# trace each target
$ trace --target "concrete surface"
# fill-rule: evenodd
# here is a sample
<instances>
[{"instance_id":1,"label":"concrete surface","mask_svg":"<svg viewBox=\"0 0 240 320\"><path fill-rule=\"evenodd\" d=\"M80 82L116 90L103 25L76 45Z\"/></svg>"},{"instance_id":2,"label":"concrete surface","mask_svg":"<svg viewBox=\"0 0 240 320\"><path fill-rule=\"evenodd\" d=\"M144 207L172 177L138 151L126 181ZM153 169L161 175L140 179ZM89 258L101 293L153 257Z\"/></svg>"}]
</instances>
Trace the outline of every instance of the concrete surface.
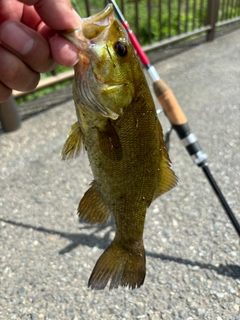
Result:
<instances>
[{"instance_id":1,"label":"concrete surface","mask_svg":"<svg viewBox=\"0 0 240 320\"><path fill-rule=\"evenodd\" d=\"M70 319L74 320L95 319L197 319L240 320L240 257L238 237L201 170L194 165L176 135L172 134L170 154L179 183L177 187L154 202L148 210L144 237L147 256L147 274L144 285L139 289L131 291L127 289L98 292L90 291L87 287L88 278L96 261L115 233L111 225L97 228L78 222L76 211L78 203L92 178L86 155L73 161L61 162L60 153L70 125L75 121L75 113L71 96L71 88L67 88L19 108L44 107L45 111L23 121L21 130L8 134L0 134L0 262L0 319ZM205 43L173 57L155 64L160 74L173 90L189 120L192 130L197 136L204 150L209 156L210 168L236 216L240 221L240 188L239 184L240 170L240 29L211 43ZM169 125L162 114L161 118L165 129Z\"/></svg>"}]
</instances>

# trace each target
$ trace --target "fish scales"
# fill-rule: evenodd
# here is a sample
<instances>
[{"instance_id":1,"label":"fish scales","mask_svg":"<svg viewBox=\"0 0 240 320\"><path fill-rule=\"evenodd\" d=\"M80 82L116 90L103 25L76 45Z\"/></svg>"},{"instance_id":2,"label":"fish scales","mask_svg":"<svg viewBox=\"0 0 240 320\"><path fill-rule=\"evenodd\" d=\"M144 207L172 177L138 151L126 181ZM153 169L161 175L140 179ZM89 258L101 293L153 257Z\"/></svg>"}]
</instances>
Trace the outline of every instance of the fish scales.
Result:
<instances>
[{"instance_id":1,"label":"fish scales","mask_svg":"<svg viewBox=\"0 0 240 320\"><path fill-rule=\"evenodd\" d=\"M73 87L73 93L78 121L71 128L69 135L62 152L63 159L67 159L77 156L84 144L87 152L94 178L93 182L79 203L78 213L81 218L90 223L99 224L104 222L113 214L116 227L116 233L113 241L97 261L89 280L89 286L93 289L104 289L110 280L110 290L119 286L127 286L131 289L142 286L145 276L145 256L143 240L144 223L147 209L153 200L176 185L176 177L170 166L170 160L164 145L161 126L157 117L154 103L139 61L124 29L114 16L112 6L108 5L103 11L87 19L79 29L65 32L64 36L79 48L79 62L75 67L75 77Z\"/></svg>"}]
</instances>

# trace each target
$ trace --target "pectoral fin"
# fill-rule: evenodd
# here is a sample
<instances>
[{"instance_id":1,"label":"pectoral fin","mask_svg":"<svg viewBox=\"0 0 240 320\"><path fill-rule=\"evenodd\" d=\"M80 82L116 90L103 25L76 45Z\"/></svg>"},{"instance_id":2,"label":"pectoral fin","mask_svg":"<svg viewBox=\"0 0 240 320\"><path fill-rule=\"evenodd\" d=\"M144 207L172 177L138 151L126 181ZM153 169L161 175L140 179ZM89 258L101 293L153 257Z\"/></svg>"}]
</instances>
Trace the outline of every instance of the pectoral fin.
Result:
<instances>
[{"instance_id":1,"label":"pectoral fin","mask_svg":"<svg viewBox=\"0 0 240 320\"><path fill-rule=\"evenodd\" d=\"M117 133L110 120L107 120L106 124L103 129L99 130L98 131L99 142L100 148L104 155L113 160L120 161L122 158L122 149L120 140Z\"/></svg>"},{"instance_id":2,"label":"pectoral fin","mask_svg":"<svg viewBox=\"0 0 240 320\"><path fill-rule=\"evenodd\" d=\"M92 224L101 224L105 222L110 217L110 213L102 198L102 197L98 189L97 184L94 180L91 186L86 192L81 200L79 204L78 210L78 214L80 218Z\"/></svg>"},{"instance_id":3,"label":"pectoral fin","mask_svg":"<svg viewBox=\"0 0 240 320\"><path fill-rule=\"evenodd\" d=\"M72 125L68 135L68 137L66 141L62 150L62 160L67 160L72 158L76 158L80 153L83 145L83 135L80 127L78 122L77 122Z\"/></svg>"},{"instance_id":4,"label":"pectoral fin","mask_svg":"<svg viewBox=\"0 0 240 320\"><path fill-rule=\"evenodd\" d=\"M175 174L171 168L171 161L168 154L167 150L166 150L163 138L162 129L160 124L158 121L158 129L160 144L160 157L159 168L158 175L159 173L158 180L158 186L156 190L154 195L154 199L155 199L164 193L168 191L174 187L177 183L177 178Z\"/></svg>"}]
</instances>

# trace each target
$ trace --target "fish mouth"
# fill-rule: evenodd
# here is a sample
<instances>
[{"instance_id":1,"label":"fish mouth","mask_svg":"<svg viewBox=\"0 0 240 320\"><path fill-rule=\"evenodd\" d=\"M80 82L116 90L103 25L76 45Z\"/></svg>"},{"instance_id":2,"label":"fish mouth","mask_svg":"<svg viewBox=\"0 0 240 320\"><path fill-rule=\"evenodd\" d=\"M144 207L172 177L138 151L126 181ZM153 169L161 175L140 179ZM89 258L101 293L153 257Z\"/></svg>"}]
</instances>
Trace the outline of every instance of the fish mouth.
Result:
<instances>
[{"instance_id":1,"label":"fish mouth","mask_svg":"<svg viewBox=\"0 0 240 320\"><path fill-rule=\"evenodd\" d=\"M125 84L119 83L111 83L103 81L99 75L98 75L92 71L88 70L88 72L93 75L91 77L88 73L86 76L88 79L88 74L90 80L85 82L85 84L81 87L80 88L81 92L87 101L90 102L88 108L95 112L99 113L104 116L110 118L113 120L119 119L118 118L120 114L115 112L111 109L105 105L102 105L98 100L95 95L90 85L88 84L94 81L97 83L97 87L100 88L101 93L102 92L109 92L119 90L119 88L123 86Z\"/></svg>"},{"instance_id":2,"label":"fish mouth","mask_svg":"<svg viewBox=\"0 0 240 320\"><path fill-rule=\"evenodd\" d=\"M114 81L109 83L102 78L94 67L93 61L95 60L96 51L96 46L100 43L104 43L108 35L108 31L114 19L114 12L112 4L108 4L102 11L94 15L84 19L82 24L73 30L62 31L61 34L68 40L78 48L79 52L81 68L75 67L75 71L79 80L79 84L78 89L83 101L86 101L85 107L91 111L99 113L104 116L116 120L119 116L119 114L115 112L105 105L102 104L97 97L96 92L91 85L93 83L97 83L96 88L99 88L98 94L114 91L119 89L124 84L120 83L115 83Z\"/></svg>"},{"instance_id":3,"label":"fish mouth","mask_svg":"<svg viewBox=\"0 0 240 320\"><path fill-rule=\"evenodd\" d=\"M95 79L99 86L100 87L103 89L112 90L116 89L124 85L123 83L119 83L115 82L112 83L108 82L102 80L100 75L99 75L93 71L93 74Z\"/></svg>"},{"instance_id":4,"label":"fish mouth","mask_svg":"<svg viewBox=\"0 0 240 320\"><path fill-rule=\"evenodd\" d=\"M80 52L89 56L91 47L94 46L97 41L99 41L99 37L104 38L104 30L109 27L111 23L114 18L114 10L112 4L108 4L103 10L96 14L90 17L83 19L83 23L79 26L74 29L62 31L61 34L68 40L78 48Z\"/></svg>"}]
</instances>

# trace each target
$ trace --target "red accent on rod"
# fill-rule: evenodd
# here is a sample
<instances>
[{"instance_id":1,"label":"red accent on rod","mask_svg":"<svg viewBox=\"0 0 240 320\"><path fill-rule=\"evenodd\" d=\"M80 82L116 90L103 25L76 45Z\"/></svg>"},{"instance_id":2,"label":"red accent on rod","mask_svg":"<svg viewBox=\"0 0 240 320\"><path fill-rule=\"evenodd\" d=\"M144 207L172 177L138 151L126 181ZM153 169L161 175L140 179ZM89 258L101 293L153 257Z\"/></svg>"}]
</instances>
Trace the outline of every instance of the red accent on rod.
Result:
<instances>
[{"instance_id":1,"label":"red accent on rod","mask_svg":"<svg viewBox=\"0 0 240 320\"><path fill-rule=\"evenodd\" d=\"M122 24L127 31L130 39L141 61L144 66L145 66L151 63L150 62L147 56L143 50L142 49L140 44L132 30L130 28L127 21L122 21Z\"/></svg>"}]
</instances>

